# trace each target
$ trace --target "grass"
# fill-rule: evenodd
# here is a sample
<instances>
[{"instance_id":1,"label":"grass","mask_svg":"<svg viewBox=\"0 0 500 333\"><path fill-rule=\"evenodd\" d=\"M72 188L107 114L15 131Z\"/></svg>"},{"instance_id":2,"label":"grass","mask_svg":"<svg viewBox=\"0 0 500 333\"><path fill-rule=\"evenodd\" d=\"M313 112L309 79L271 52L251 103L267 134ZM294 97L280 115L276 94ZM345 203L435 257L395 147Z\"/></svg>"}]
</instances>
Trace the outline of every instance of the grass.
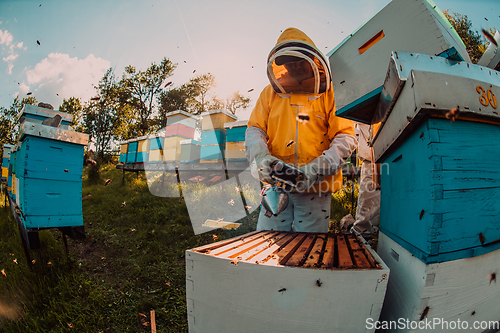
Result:
<instances>
[{"instance_id":1,"label":"grass","mask_svg":"<svg viewBox=\"0 0 500 333\"><path fill-rule=\"evenodd\" d=\"M125 185L121 184L122 172L110 164L102 167L99 173L100 179L88 178L86 170L83 182L83 196L91 195L82 201L86 238L80 241L69 240L69 254L65 250L61 234L56 228L40 231L41 250L30 250L30 259L34 261L33 268L29 270L22 248L18 230L9 208L4 206L4 196L0 197L0 268L6 275L0 275L0 332L151 332L149 313L155 310L157 332L187 332L187 323L185 289L185 250L242 234L255 230L259 209L239 221L242 225L236 230L218 230L194 235L185 199L153 196L150 192L145 174L126 173ZM349 193L336 193L332 202L331 226L334 231L342 216L355 210ZM257 207L259 198L246 188L250 186L242 180L241 185L248 206ZM215 196L203 183L182 186L184 196L195 190L206 191L206 195ZM225 202L238 194L232 186L217 191L219 199ZM203 206L203 200L194 198L192 203ZM111 184L104 186L104 179L111 179ZM175 181L167 181L167 185L177 186Z\"/></svg>"}]
</instances>

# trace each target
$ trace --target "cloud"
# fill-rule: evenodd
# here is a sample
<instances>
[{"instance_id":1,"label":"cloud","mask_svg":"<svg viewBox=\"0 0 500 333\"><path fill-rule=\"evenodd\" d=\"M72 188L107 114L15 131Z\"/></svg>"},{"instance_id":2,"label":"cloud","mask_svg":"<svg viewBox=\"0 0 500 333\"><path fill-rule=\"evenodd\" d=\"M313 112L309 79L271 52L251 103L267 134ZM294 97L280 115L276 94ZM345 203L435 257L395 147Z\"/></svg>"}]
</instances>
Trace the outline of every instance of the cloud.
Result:
<instances>
[{"instance_id":1,"label":"cloud","mask_svg":"<svg viewBox=\"0 0 500 333\"><path fill-rule=\"evenodd\" d=\"M2 55L5 47L8 47L7 56L2 58L7 64L7 73L12 75L13 61L19 56L16 52L16 48L18 49L22 49L26 50L26 47L23 47L23 41L16 44L13 43L14 39L12 35L6 30L0 30L0 45L2 45Z\"/></svg>"},{"instance_id":2,"label":"cloud","mask_svg":"<svg viewBox=\"0 0 500 333\"><path fill-rule=\"evenodd\" d=\"M53 104L54 106L61 103L63 98L78 97L87 100L96 93L92 85L97 85L99 81L103 76L106 71L111 65L109 61L101 58L97 58L92 54L88 55L85 59L71 58L68 54L56 53L50 53L48 57L39 62L33 69L26 70L27 84L33 88L32 92L36 96L37 100Z\"/></svg>"},{"instance_id":3,"label":"cloud","mask_svg":"<svg viewBox=\"0 0 500 333\"><path fill-rule=\"evenodd\" d=\"M10 34L6 29L5 31L0 29L0 45L6 44L4 45L8 46L13 42L13 38L12 34Z\"/></svg>"}]
</instances>

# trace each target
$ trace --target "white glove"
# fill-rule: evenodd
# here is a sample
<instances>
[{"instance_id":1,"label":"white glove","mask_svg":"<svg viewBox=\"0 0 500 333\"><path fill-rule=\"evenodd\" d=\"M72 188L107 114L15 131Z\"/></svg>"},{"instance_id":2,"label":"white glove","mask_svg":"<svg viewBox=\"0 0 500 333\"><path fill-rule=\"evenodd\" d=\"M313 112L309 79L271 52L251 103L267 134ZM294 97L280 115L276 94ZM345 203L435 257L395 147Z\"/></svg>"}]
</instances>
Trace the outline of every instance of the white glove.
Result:
<instances>
[{"instance_id":1,"label":"white glove","mask_svg":"<svg viewBox=\"0 0 500 333\"><path fill-rule=\"evenodd\" d=\"M297 192L303 192L307 190L315 184L321 182L326 176L331 175L335 173L330 163L324 155L322 155L312 161L308 164L298 168L304 175L304 179L297 183Z\"/></svg>"},{"instance_id":2,"label":"white glove","mask_svg":"<svg viewBox=\"0 0 500 333\"><path fill-rule=\"evenodd\" d=\"M274 184L274 181L270 175L271 171L271 165L275 162L280 162L281 160L269 154L268 148L258 144L256 144L251 147L249 155L252 172L255 177L255 171L257 171L257 176L260 181L265 182L270 184Z\"/></svg>"}]
</instances>

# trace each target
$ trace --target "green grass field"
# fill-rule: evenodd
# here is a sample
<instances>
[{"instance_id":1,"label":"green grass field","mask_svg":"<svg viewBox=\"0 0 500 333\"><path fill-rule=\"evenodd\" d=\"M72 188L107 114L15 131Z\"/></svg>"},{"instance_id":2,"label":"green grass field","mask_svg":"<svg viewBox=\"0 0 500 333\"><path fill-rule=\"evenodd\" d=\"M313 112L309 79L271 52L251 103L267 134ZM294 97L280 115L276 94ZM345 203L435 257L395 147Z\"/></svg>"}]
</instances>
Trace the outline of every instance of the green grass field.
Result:
<instances>
[{"instance_id":1,"label":"green grass field","mask_svg":"<svg viewBox=\"0 0 500 333\"><path fill-rule=\"evenodd\" d=\"M1 332L151 332L150 311L155 310L157 332L187 332L187 321L185 291L185 250L242 234L255 230L259 210L240 220L241 226L235 230L216 230L198 235L194 234L184 198L168 198L155 196L150 193L145 174L126 173L125 185L121 184L122 172L110 163L101 169L99 182L88 179L86 170L83 182L83 196L91 195L82 201L86 239L79 241L68 239L69 253L65 251L61 232L56 229L40 231L41 249L29 251L34 268L29 270L22 247L18 229L8 206L4 207L4 196L0 197L0 272L0 328ZM331 230L338 230L338 221L345 215L355 210L356 197L344 191L335 194L332 201ZM247 204L258 205L258 197L247 197ZM104 186L104 179L112 179L108 186Z\"/></svg>"}]
</instances>

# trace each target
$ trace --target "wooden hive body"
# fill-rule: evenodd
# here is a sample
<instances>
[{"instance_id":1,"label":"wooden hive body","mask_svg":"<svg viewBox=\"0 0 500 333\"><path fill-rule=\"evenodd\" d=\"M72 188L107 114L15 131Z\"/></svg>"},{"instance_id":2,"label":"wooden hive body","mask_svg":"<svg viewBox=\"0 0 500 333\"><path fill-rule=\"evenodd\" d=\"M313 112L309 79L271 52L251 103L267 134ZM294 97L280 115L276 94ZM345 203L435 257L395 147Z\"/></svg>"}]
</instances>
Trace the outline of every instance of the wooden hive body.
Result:
<instances>
[{"instance_id":1,"label":"wooden hive body","mask_svg":"<svg viewBox=\"0 0 500 333\"><path fill-rule=\"evenodd\" d=\"M189 331L209 333L216 332L365 332L365 320L369 318L378 319L385 293L389 272L385 265L372 250L352 235L320 234L268 231L259 231L225 241L186 251L186 285Z\"/></svg>"},{"instance_id":2,"label":"wooden hive body","mask_svg":"<svg viewBox=\"0 0 500 333\"><path fill-rule=\"evenodd\" d=\"M411 321L415 324L436 321L437 325L428 332L454 332L458 331L455 325L459 322L468 327L467 332L498 332L500 315L499 309L500 285L497 281L497 275L500 270L500 249L474 258L467 258L432 264L425 264L410 252L382 232L380 232L377 253L390 268L391 272L386 297L380 318L381 322ZM407 325L387 330L387 332L414 332L419 331ZM480 326L474 329L474 322L496 324L497 330L491 330L495 327Z\"/></svg>"},{"instance_id":3,"label":"wooden hive body","mask_svg":"<svg viewBox=\"0 0 500 333\"><path fill-rule=\"evenodd\" d=\"M16 145L15 164L15 200L22 212L23 221L27 229L82 226L83 222L81 197L82 193L83 151L88 139L87 135L26 121L21 124L20 133L20 139Z\"/></svg>"},{"instance_id":4,"label":"wooden hive body","mask_svg":"<svg viewBox=\"0 0 500 333\"><path fill-rule=\"evenodd\" d=\"M186 139L188 140L184 140L180 141L181 150L180 161L182 163L195 163L199 162L200 156L200 141L198 141L191 139Z\"/></svg>"},{"instance_id":5,"label":"wooden hive body","mask_svg":"<svg viewBox=\"0 0 500 333\"><path fill-rule=\"evenodd\" d=\"M248 121L239 121L225 124L224 126L226 130L226 136L225 157L227 162L231 162L246 161L244 142L245 142L245 134L247 127Z\"/></svg>"},{"instance_id":6,"label":"wooden hive body","mask_svg":"<svg viewBox=\"0 0 500 333\"><path fill-rule=\"evenodd\" d=\"M2 150L3 148L2 159L2 181L6 183L7 183L8 176L9 172L8 173L9 167L9 162L10 156L13 146L13 145L8 144L4 144Z\"/></svg>"},{"instance_id":7,"label":"wooden hive body","mask_svg":"<svg viewBox=\"0 0 500 333\"><path fill-rule=\"evenodd\" d=\"M426 263L432 263L477 256L500 248L500 224L498 220L500 205L495 198L499 195L497 166L500 160L495 153L500 147L494 138L500 136L500 119L492 105L485 106L480 103L481 95L476 92L477 87L489 87L494 95L500 95L500 86L491 84L500 80L497 74L484 70L483 77L491 82L433 72L412 71L385 123L381 127L374 142L374 150L377 161L382 163L381 217L380 230L404 247L414 255ZM446 119L446 114L456 107L459 115L457 120ZM469 65L468 71L481 71L480 66Z\"/></svg>"}]
</instances>

